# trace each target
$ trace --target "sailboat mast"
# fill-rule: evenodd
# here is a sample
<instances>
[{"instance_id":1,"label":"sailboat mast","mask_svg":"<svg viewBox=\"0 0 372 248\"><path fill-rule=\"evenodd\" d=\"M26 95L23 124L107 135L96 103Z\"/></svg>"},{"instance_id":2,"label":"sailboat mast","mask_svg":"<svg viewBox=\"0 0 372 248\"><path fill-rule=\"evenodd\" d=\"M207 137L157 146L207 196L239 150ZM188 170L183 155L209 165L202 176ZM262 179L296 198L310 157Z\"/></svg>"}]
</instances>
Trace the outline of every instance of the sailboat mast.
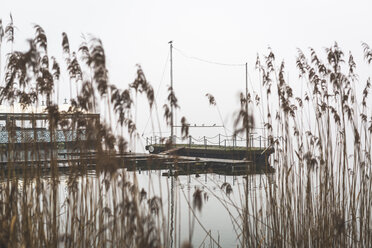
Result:
<instances>
[{"instance_id":1,"label":"sailboat mast","mask_svg":"<svg viewBox=\"0 0 372 248\"><path fill-rule=\"evenodd\" d=\"M249 64L245 63L245 75L246 91L245 97L246 99L246 107L245 105L246 111L246 124L245 122L246 128L246 147L248 150L249 144L249 129L248 124L249 126L248 115L248 65Z\"/></svg>"},{"instance_id":2,"label":"sailboat mast","mask_svg":"<svg viewBox=\"0 0 372 248\"><path fill-rule=\"evenodd\" d=\"M173 58L172 60L173 41L171 41L169 42L170 46L170 76L171 90L171 94L173 94L174 93L173 88ZM170 122L171 128L171 144L173 144L173 137L174 133L173 129L174 125L174 119L173 106L172 99L170 103L171 111L171 124Z\"/></svg>"}]
</instances>

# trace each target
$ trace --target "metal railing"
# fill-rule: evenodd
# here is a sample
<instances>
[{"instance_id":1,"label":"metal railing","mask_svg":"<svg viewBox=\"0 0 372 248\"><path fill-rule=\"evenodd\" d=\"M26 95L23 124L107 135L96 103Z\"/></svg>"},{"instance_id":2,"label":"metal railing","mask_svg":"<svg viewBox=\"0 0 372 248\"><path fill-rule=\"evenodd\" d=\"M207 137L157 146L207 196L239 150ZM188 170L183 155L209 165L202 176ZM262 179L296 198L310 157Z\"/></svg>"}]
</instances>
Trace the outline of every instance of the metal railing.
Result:
<instances>
[{"instance_id":1,"label":"metal railing","mask_svg":"<svg viewBox=\"0 0 372 248\"><path fill-rule=\"evenodd\" d=\"M7 131L0 131L0 144L5 144L13 142L14 143L19 143L42 142L51 142L50 135L50 130L34 130L15 130L12 134ZM77 139L82 140L86 140L86 130L81 129L73 131L71 130L57 130L52 133L55 135L55 142L67 142L76 141Z\"/></svg>"},{"instance_id":2,"label":"metal railing","mask_svg":"<svg viewBox=\"0 0 372 248\"><path fill-rule=\"evenodd\" d=\"M206 149L208 146L221 147L226 149L233 147L247 147L247 140L244 138L237 135L225 136L227 135L219 134L213 137L201 136L197 137L189 136L185 138L177 137L178 136L173 136L174 143L187 145L190 147L193 145L204 145ZM262 148L260 149L270 146L270 139L260 135L249 134L248 147ZM146 145L165 144L170 137L151 136L146 138Z\"/></svg>"}]
</instances>

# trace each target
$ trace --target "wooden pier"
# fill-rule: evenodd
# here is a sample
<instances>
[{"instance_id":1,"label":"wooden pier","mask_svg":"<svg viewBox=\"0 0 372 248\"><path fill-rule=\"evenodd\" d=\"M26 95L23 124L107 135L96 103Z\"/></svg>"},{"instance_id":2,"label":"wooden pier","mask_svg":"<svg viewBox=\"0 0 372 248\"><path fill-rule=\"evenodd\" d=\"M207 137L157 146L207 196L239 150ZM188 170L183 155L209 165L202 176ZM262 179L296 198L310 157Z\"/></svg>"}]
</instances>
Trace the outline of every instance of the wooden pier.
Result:
<instances>
[{"instance_id":1,"label":"wooden pier","mask_svg":"<svg viewBox=\"0 0 372 248\"><path fill-rule=\"evenodd\" d=\"M210 158L187 156L183 156L163 154L135 154L131 155L127 155L123 156L123 166L129 170L168 170L168 172L162 174L166 176L172 175L174 176L181 175L198 174L213 173L227 175L242 175L260 173L271 173L275 170L268 164L259 164L246 160L232 159Z\"/></svg>"},{"instance_id":2,"label":"wooden pier","mask_svg":"<svg viewBox=\"0 0 372 248\"><path fill-rule=\"evenodd\" d=\"M179 176L184 175L214 173L224 175L242 175L260 173L270 173L274 172L273 168L268 165L256 164L251 161L231 159L192 157L193 156L181 156L165 154L129 153L109 155L111 164L107 166L100 161L100 154L92 152L82 154L72 153L73 154L61 153L53 162L57 164L58 169L63 171L74 170L78 168L93 169L112 169L112 165L116 169L124 168L129 171L164 170L163 176ZM0 165L4 171L12 168L19 171L26 169L32 169L39 168L45 172L51 170L51 161L47 159L35 161L0 161Z\"/></svg>"},{"instance_id":3,"label":"wooden pier","mask_svg":"<svg viewBox=\"0 0 372 248\"><path fill-rule=\"evenodd\" d=\"M190 157L194 157L210 159L210 158L217 159L223 159L233 161L237 161L242 160L251 161L254 163L267 164L270 156L275 150L271 147L253 147L245 148L247 147L236 146L222 147L214 145L199 145L177 144L171 147L164 144L154 144L146 146L146 150L147 150L152 154L170 154L179 156Z\"/></svg>"}]
</instances>

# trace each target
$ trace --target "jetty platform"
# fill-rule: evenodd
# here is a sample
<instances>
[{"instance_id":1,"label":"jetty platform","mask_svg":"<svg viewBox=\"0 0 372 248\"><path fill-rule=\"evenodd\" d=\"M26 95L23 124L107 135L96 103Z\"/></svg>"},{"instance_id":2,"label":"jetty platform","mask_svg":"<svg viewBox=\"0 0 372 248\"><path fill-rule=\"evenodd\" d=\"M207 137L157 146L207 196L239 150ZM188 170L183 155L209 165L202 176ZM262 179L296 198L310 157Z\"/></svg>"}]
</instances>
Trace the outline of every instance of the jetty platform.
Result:
<instances>
[{"instance_id":1,"label":"jetty platform","mask_svg":"<svg viewBox=\"0 0 372 248\"><path fill-rule=\"evenodd\" d=\"M242 160L250 161L254 163L263 164L267 164L270 156L274 152L274 148L270 147L253 147L231 146L205 145L199 145L179 144L175 144L171 146L164 144L152 144L145 147L151 154L169 154L181 156L192 157L204 158L211 159L223 159L231 161Z\"/></svg>"},{"instance_id":2,"label":"jetty platform","mask_svg":"<svg viewBox=\"0 0 372 248\"><path fill-rule=\"evenodd\" d=\"M134 153L112 154L109 156L110 160L110 165L100 162L101 155L93 152L87 153L60 153L58 157L53 162L57 164L58 170L65 171L80 169L99 169L99 170L124 168L129 171L147 171L160 170L164 171L162 176L179 176L184 175L213 173L223 175L241 175L263 173L271 173L275 170L268 164L264 165L251 162L253 161L233 159L209 158L163 154ZM22 160L12 161L0 161L1 168L6 171L10 168L20 171L27 169L39 169L45 172L51 171L51 160L47 159L41 159L37 161L26 161Z\"/></svg>"}]
</instances>

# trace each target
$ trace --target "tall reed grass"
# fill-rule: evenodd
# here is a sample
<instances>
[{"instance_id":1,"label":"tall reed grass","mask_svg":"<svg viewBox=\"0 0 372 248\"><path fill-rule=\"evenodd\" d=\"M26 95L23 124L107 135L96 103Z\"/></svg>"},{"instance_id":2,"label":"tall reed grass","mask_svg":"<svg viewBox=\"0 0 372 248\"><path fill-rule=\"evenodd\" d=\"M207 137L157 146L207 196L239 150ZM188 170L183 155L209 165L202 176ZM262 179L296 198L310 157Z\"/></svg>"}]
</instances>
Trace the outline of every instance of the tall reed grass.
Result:
<instances>
[{"instance_id":1,"label":"tall reed grass","mask_svg":"<svg viewBox=\"0 0 372 248\"><path fill-rule=\"evenodd\" d=\"M169 247L167 220L163 213L162 198L154 197L147 199L145 191L140 191L136 182L129 180L125 170L117 170L121 165L115 154L124 154L129 146L138 137L133 109L138 94L146 94L150 109L155 105L154 90L147 80L142 69L138 65L137 76L129 88L122 90L110 84L104 49L100 39L93 37L85 39L77 52L71 52L67 34L62 34L62 48L65 58L65 66L60 66L55 58L49 57L47 36L41 26L35 25L35 36L29 40L29 48L26 52L13 51L14 35L14 25L12 20L5 30L5 36L11 44L6 60L4 73L0 72L4 81L0 89L1 104L19 103L26 109L31 106L42 106L42 100L47 103L46 112L48 116L46 123L51 139L50 146L39 146L37 142L24 140L22 150L29 150L31 155L19 162L20 152L14 139L18 126L8 124L6 130L10 141L2 151L8 159L0 171L0 247ZM363 100L358 99L355 85L360 83L356 74L356 64L351 53L346 57L340 47L336 44L325 50L324 57L311 48L308 54L298 50L297 64L300 80L294 80L305 84L306 93L296 97L290 83L286 81L284 61L277 67L274 53L270 51L268 55L258 59L256 64L265 93L254 100L249 96L241 95L241 108L235 122L237 133L250 132L254 122L251 109L259 107L266 113L265 125L275 151L271 164L277 169L274 182L269 184L262 193L251 192L248 187L248 177L241 204L242 208L235 204L228 204L227 210L234 206L239 213L241 227L237 233L239 247L370 247L372 242L371 187L371 143L372 121L368 99L370 84L369 78L361 94ZM90 139L94 148L94 156L87 158L92 146L87 146L83 140L75 140L74 146L67 149L69 174L66 191L60 188L58 156L53 151L59 145L55 142L57 130L85 130L85 137ZM71 105L68 111L60 111L58 104L60 87L70 87ZM177 109L178 105L174 90L169 88L168 104L164 105L166 123L170 123L170 106ZM84 119L82 114L100 111L107 113L108 123ZM91 180L87 172L90 164L95 164L98 181ZM366 43L362 45L367 63L372 62L372 52ZM201 193L195 193L193 208L202 206ZM187 119L182 118L184 138L188 136ZM69 85L59 79L64 71L68 73ZM272 109L270 103L277 100L278 109ZM221 190L231 191L230 185L222 185ZM45 160L35 160L41 153L45 156ZM74 118L68 119L62 117L68 112ZM42 176L45 169L51 173L49 177ZM208 93L211 104L215 104L215 99ZM250 194L260 194L251 201ZM72 94L73 83L76 87L76 95ZM65 200L60 202L61 194L65 194ZM25 128L28 123L22 122L20 127ZM184 246L191 246L192 238ZM114 132L111 126L118 126Z\"/></svg>"},{"instance_id":2,"label":"tall reed grass","mask_svg":"<svg viewBox=\"0 0 372 248\"><path fill-rule=\"evenodd\" d=\"M261 76L261 81L267 93L260 97L266 99L266 126L275 148L275 152L272 163L277 170L275 176L276 184L268 184L264 191L258 195L262 200L246 201L241 212L242 224L241 247L370 247L372 242L371 209L371 145L372 119L367 97L371 86L369 77L360 95L356 91L356 85L361 83L356 72L356 64L351 52L347 57L336 43L320 55L313 49L309 49L308 55L299 49L296 63L300 77L293 82L304 83L305 94L296 97L292 88L294 84L285 80L286 74L284 63L276 64L275 55L271 52L262 58L258 57L256 67ZM371 51L367 44L362 44L366 61L371 62ZM278 109L270 109L270 101L277 100ZM245 191L246 197L252 193Z\"/></svg>"},{"instance_id":3,"label":"tall reed grass","mask_svg":"<svg viewBox=\"0 0 372 248\"><path fill-rule=\"evenodd\" d=\"M56 59L49 56L47 37L42 27L34 25L35 37L29 40L29 49L25 52L13 51L14 34L13 19L4 32L12 46L6 58L5 71L0 75L4 78L0 90L0 101L10 109L19 102L24 111L44 108L47 115L47 120L32 119L25 121L7 120L5 130L9 138L4 146L0 174L0 247L159 247L165 243L161 201L156 197L147 199L145 193L139 190L135 181L129 180L125 170L117 170L121 165L115 156L116 152L125 153L128 143L124 137L125 133L132 137L137 132L132 116L133 99L131 89L121 90L110 84L102 42L93 36L82 43L77 53L70 52L67 34L62 34L62 46L65 56L66 67L61 68ZM68 177L66 189L61 188L59 172L58 155L57 130L76 133L72 145L66 146ZM64 70L68 73L66 78L70 78L71 107L67 110L61 111L57 101L59 94L57 84L66 84L59 79ZM97 103L105 100L110 121L113 114L121 132L115 134L111 129L111 123L106 124L98 119L88 119L82 114L97 112L99 107ZM138 89L148 97L151 107L153 99L153 90L145 79L142 70L138 67L138 76L130 87ZM36 125L44 124L49 133L50 142L46 144L38 143ZM88 173L91 164L95 164L97 180L92 180ZM23 135L17 138L17 132L34 130L33 136L28 139ZM76 96L72 95L72 83L76 84ZM87 160L89 153L94 154ZM45 170L50 175L45 177ZM67 114L72 118L65 118ZM84 131L84 135L78 134Z\"/></svg>"}]
</instances>

